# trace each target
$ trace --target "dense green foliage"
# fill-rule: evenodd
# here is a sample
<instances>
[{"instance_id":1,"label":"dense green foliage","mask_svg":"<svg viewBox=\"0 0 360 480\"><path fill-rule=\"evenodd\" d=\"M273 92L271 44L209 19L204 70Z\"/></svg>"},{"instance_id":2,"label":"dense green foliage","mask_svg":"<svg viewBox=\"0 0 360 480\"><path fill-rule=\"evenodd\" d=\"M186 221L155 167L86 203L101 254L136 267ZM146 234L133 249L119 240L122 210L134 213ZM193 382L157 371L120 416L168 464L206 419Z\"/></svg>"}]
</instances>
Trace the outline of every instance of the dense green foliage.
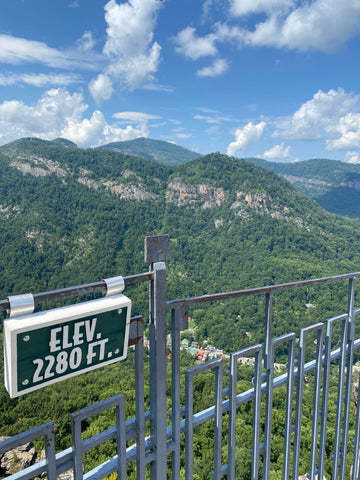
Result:
<instances>
[{"instance_id":1,"label":"dense green foliage","mask_svg":"<svg viewBox=\"0 0 360 480\"><path fill-rule=\"evenodd\" d=\"M151 160L169 165L176 165L185 163L195 158L199 157L199 154L185 148L169 142L141 137L134 140L115 142L104 145L101 148L114 151L143 157Z\"/></svg>"},{"instance_id":2,"label":"dense green foliage","mask_svg":"<svg viewBox=\"0 0 360 480\"><path fill-rule=\"evenodd\" d=\"M168 264L168 299L281 283L360 270L360 222L330 214L296 191L295 187L278 175L244 160L233 159L217 153L204 156L178 166L168 166L138 157L103 149L79 149L72 145L29 139L23 139L0 148L0 296L49 290L96 281L116 275L129 275L148 270L142 259L144 235L169 234L171 241L171 260ZM123 391L127 398L128 417L134 414L134 391L133 358L131 354L126 362L78 377L13 400L0 387L1 434L14 434L51 419L57 424L58 450L70 445L69 412ZM190 335L200 342L207 340L227 353L264 340L264 298L253 298L194 308L190 313L197 328ZM343 312L347 303L347 284L278 293L274 303L274 335L283 334ZM210 422L196 432L195 460L198 479L210 479L211 433L213 427ZM244 407L238 420L239 468L246 472L249 464L250 410ZM275 394L274 447L272 469L274 476L281 466L281 428L284 392ZM213 379L211 375L197 378L195 389L197 411L213 399ZM144 284L125 292L133 299L133 314L148 314L148 293ZM89 433L100 431L111 420L102 415L88 423ZM243 367L239 373L243 390L250 385L251 371ZM103 451L87 458L88 469L105 456ZM181 361L184 369L194 364L193 358L184 354ZM279 349L276 360L285 364L286 351ZM304 405L311 405L311 398L305 398ZM310 416L305 426L309 429Z\"/></svg>"},{"instance_id":3,"label":"dense green foliage","mask_svg":"<svg viewBox=\"0 0 360 480\"><path fill-rule=\"evenodd\" d=\"M256 158L249 159L249 161L269 170L279 174L288 179L293 183L299 192L317 201L317 203L330 212L345 216L354 217L360 217L360 165L345 163L340 161L324 159L315 159L293 163L275 162L271 162Z\"/></svg>"}]
</instances>

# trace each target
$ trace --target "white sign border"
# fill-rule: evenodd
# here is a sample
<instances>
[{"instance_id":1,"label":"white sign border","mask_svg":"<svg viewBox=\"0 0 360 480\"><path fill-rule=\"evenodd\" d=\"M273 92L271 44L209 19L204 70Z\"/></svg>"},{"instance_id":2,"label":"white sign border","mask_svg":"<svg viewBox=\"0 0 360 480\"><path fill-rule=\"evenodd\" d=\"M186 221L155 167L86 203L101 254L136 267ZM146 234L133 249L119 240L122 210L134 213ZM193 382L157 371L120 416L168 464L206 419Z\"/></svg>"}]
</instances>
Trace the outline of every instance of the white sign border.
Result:
<instances>
[{"instance_id":1,"label":"white sign border","mask_svg":"<svg viewBox=\"0 0 360 480\"><path fill-rule=\"evenodd\" d=\"M58 382L125 359L127 356L131 311L131 300L123 294L119 294L103 298L68 306L7 319L3 321L4 327L4 368L5 386L11 398L15 398L28 393ZM40 384L18 391L17 364L17 336L22 333L31 331L46 327L54 326L60 323L64 323L88 316L92 316L122 308L127 308L127 315L125 328L124 345L123 355L100 363L65 375L57 378L45 381Z\"/></svg>"}]
</instances>

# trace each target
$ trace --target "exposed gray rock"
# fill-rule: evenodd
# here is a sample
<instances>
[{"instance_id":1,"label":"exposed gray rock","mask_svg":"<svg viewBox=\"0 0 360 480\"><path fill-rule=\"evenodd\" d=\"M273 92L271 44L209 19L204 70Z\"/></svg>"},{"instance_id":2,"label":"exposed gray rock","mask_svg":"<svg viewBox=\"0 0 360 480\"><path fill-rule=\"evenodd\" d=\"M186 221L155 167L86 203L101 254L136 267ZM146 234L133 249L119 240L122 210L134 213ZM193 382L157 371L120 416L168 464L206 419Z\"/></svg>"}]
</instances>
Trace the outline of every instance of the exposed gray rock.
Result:
<instances>
[{"instance_id":1,"label":"exposed gray rock","mask_svg":"<svg viewBox=\"0 0 360 480\"><path fill-rule=\"evenodd\" d=\"M28 467L35 463L36 457L36 453L35 448L31 442L8 451L3 454L0 459L0 474L2 477L6 476L11 475ZM0 437L1 442L9 437Z\"/></svg>"},{"instance_id":2,"label":"exposed gray rock","mask_svg":"<svg viewBox=\"0 0 360 480\"><path fill-rule=\"evenodd\" d=\"M176 179L168 184L168 189L166 193L166 198L168 202L176 202L178 206L182 205L201 204L201 208L211 208L223 204L228 194L228 192L222 188L214 187L210 185L202 184L190 185L184 184L180 179Z\"/></svg>"}]
</instances>

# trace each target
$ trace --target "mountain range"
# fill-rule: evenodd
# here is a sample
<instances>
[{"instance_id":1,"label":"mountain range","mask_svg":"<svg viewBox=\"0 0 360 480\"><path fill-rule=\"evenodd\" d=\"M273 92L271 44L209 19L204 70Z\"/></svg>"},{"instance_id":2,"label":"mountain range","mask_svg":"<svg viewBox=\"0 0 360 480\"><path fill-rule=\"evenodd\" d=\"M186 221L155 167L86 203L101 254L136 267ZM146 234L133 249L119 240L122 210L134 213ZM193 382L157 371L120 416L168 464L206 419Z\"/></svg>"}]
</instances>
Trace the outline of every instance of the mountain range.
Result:
<instances>
[{"instance_id":1,"label":"mountain range","mask_svg":"<svg viewBox=\"0 0 360 480\"><path fill-rule=\"evenodd\" d=\"M345 216L360 218L360 165L345 163L337 160L321 159L312 159L295 163L273 162L258 158L246 158L244 159L278 174L293 184L299 192L314 200L324 208L330 212ZM139 156L168 165L180 165L200 156L197 153L174 144L164 141L145 138L138 138L134 140L121 142L114 142L100 147L111 150Z\"/></svg>"},{"instance_id":2,"label":"mountain range","mask_svg":"<svg viewBox=\"0 0 360 480\"><path fill-rule=\"evenodd\" d=\"M113 142L102 146L101 148L117 152L139 156L150 159L151 160L169 165L176 165L187 162L200 156L200 154L170 142L169 142L141 137L133 140L117 142Z\"/></svg>"},{"instance_id":3,"label":"mountain range","mask_svg":"<svg viewBox=\"0 0 360 480\"><path fill-rule=\"evenodd\" d=\"M350 164L335 160L323 159L313 159L305 161L293 163L271 162L261 159L255 158L249 158L248 161L281 175L295 186L299 192L314 200L325 209L336 214L352 217L360 217L360 165L356 164Z\"/></svg>"},{"instance_id":4,"label":"mountain range","mask_svg":"<svg viewBox=\"0 0 360 480\"><path fill-rule=\"evenodd\" d=\"M50 142L27 137L0 147L0 298L23 293L33 293L88 283L118 275L129 275L146 271L143 256L145 235L166 234L170 236L171 260L167 262L167 299L171 299L346 273L360 270L360 220L332 214L301 193L285 177L288 173L275 173L252 162L215 153L201 156L177 165L170 165L142 157L105 148L81 149L64 138ZM135 415L134 353L130 350L127 360L62 382L12 400L0 384L0 429L3 435L12 435L52 420L56 426L57 451L70 447L72 440L69 413L122 392L127 398L127 417ZM196 329L181 333L200 343L206 341L228 353L264 341L265 302L262 296L197 306L189 311ZM348 282L317 287L297 289L276 294L273 304L273 336L282 335L342 313L347 307ZM197 478L211 478L212 462L207 460L213 456L213 423L209 423L194 430L195 471L200 473ZM271 462L276 476L283 466L283 406L286 401L286 390L276 389L274 396L273 444L282 446ZM213 400L214 377L204 374L194 384L194 401L197 409L206 408ZM148 288L144 283L125 290L132 301L132 314L148 315ZM104 447L83 454L86 472L117 453L108 441ZM237 417L237 443L251 439L252 415L246 408ZM114 423L112 408L111 413L93 416L88 426L93 436ZM250 366L239 366L239 388L249 389L254 374ZM238 471L249 471L243 460L251 464L250 445L240 451ZM184 370L194 365L194 358L182 350L180 367ZM310 412L313 404L312 389L304 389L304 410ZM285 363L288 357L285 343L276 346L276 358ZM149 380L146 376L145 401L149 398ZM312 434L310 417L304 430ZM145 354L145 375L149 371L148 358ZM334 338L340 338L340 331L334 326ZM135 479L137 472L129 470L129 478ZM293 176L306 178L306 174L292 172ZM335 393L331 394L329 404L334 405ZM313 354L309 339L308 355ZM302 454L303 463L311 461Z\"/></svg>"},{"instance_id":5,"label":"mountain range","mask_svg":"<svg viewBox=\"0 0 360 480\"><path fill-rule=\"evenodd\" d=\"M142 257L144 235L170 234L172 260L169 265L169 294L184 296L286 281L360 270L360 222L328 213L315 202L300 194L291 183L280 176L251 162L216 153L202 156L180 165L170 166L133 155L125 154L102 148L81 149L61 139L51 142L32 138L22 139L0 147L0 225L1 265L0 290L3 296L30 291L39 291L88 282L120 274L127 275L144 269ZM147 292L140 292L137 307L140 311L147 301Z\"/></svg>"}]
</instances>

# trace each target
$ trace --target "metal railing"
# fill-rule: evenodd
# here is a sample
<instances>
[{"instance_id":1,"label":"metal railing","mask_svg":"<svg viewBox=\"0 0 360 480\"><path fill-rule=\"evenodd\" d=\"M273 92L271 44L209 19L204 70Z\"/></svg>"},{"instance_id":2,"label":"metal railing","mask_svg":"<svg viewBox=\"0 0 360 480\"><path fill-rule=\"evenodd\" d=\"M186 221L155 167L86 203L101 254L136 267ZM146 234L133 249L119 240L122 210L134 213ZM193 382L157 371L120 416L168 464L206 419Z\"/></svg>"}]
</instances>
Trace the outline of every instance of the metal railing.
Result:
<instances>
[{"instance_id":1,"label":"metal railing","mask_svg":"<svg viewBox=\"0 0 360 480\"><path fill-rule=\"evenodd\" d=\"M360 277L360 272L285 284L168 301L166 297L166 262L169 258L169 240L166 235L145 238L145 260L150 266L150 272L123 278L126 286L149 281L150 289L149 330L150 410L145 412L144 341L143 317L133 317L131 324L129 344L135 347L135 372L136 416L127 420L125 414L126 397L120 392L115 396L71 414L72 436L72 447L54 454L54 425L50 423L35 428L0 443L0 453L41 437L45 438L46 459L11 476L15 480L27 480L46 473L50 480L73 468L75 480L100 480L116 472L120 479L127 479L127 467L130 462L136 462L136 479L162 480L170 477L174 480L194 478L194 454L193 447L194 429L210 421L214 424L213 479L236 479L245 477L236 465L236 451L237 421L241 405L252 404L251 470L247 476L253 480L271 478L272 427L273 423L273 396L276 388L285 388L282 471L277 478L296 479L305 473L312 479L324 477L326 456L330 454L326 444L330 427L334 434L331 478L359 479L360 407L357 406L355 428L350 431L349 422L352 401L354 350L360 347L360 338L355 338L355 326L360 310L355 308L355 279ZM224 358L218 358L198 364L185 372L185 401L181 404L180 332L188 328L188 309L197 305L247 297L256 295L265 296L265 342L235 352L230 355L230 363L224 371ZM273 338L273 297L282 291L348 281L348 311L300 329L299 339L293 332ZM309 450L309 469L305 472L299 470L301 459L304 388L311 375L312 395L312 427ZM206 372L215 372L214 404L194 414L194 378ZM116 408L116 425L86 440L81 439L81 422L110 408ZM106 442L116 438L117 454L87 473L83 473L83 453ZM34 295L35 304L96 292L106 293L106 283L98 283ZM244 357L253 359L254 387L239 393L239 361ZM328 419L329 395L331 384L330 368L337 372L337 403L335 420L331 425ZM171 410L167 404L168 361L167 356L167 312L171 312ZM286 348L287 356L286 369L277 376L274 350L283 344ZM306 355L309 339L316 347L314 358L309 361ZM340 344L334 349L333 328L340 330ZM8 300L0 301L0 311L9 310Z\"/></svg>"}]
</instances>

